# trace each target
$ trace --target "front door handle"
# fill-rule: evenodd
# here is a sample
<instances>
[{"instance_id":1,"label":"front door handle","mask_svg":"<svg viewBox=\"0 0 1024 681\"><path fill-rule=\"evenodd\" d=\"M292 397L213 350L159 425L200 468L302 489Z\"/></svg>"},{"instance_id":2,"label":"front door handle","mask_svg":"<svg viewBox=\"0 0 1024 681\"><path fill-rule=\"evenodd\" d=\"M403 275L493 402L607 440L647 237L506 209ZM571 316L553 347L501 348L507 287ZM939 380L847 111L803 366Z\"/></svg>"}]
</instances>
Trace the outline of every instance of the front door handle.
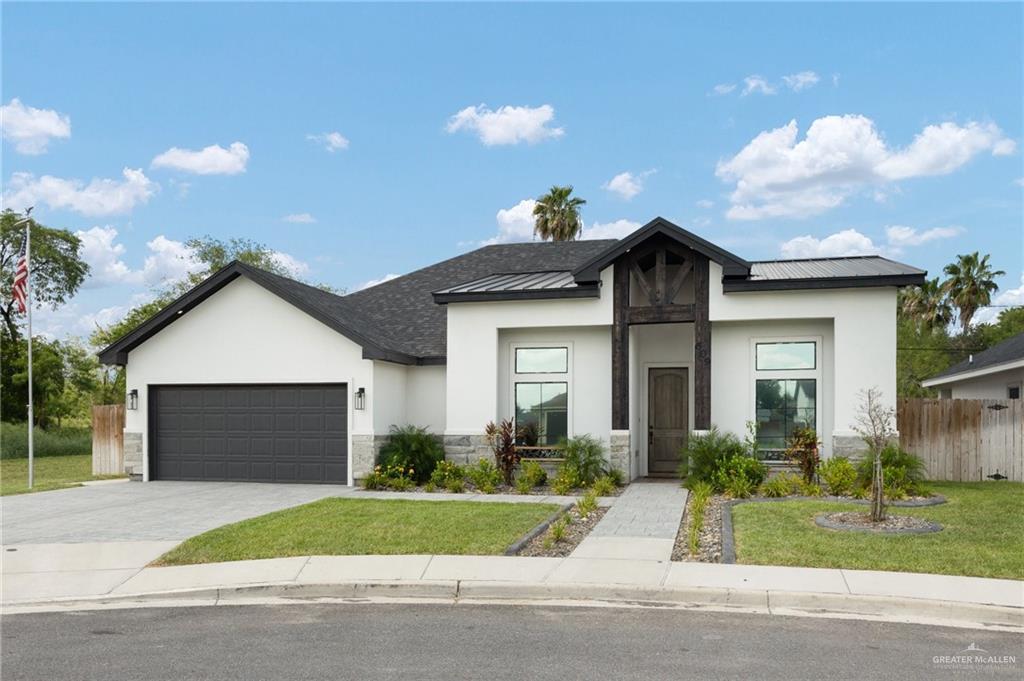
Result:
<instances>
[{"instance_id":1,"label":"front door handle","mask_svg":"<svg viewBox=\"0 0 1024 681\"><path fill-rule=\"evenodd\" d=\"M654 436L653 427L649 426L648 431L648 443L649 445L653 445Z\"/></svg>"}]
</instances>

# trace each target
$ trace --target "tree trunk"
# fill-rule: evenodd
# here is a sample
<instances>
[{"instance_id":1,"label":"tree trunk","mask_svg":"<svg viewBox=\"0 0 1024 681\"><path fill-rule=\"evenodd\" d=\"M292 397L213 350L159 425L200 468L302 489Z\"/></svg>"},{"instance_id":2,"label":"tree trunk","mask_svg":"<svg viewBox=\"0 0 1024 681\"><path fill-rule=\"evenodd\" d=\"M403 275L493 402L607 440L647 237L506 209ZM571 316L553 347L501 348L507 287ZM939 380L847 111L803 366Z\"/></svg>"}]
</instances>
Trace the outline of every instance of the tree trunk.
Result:
<instances>
[{"instance_id":1,"label":"tree trunk","mask_svg":"<svg viewBox=\"0 0 1024 681\"><path fill-rule=\"evenodd\" d=\"M874 460L872 474L871 522L880 522L885 520L885 508L883 496L883 473L880 450L874 454Z\"/></svg>"},{"instance_id":2,"label":"tree trunk","mask_svg":"<svg viewBox=\"0 0 1024 681\"><path fill-rule=\"evenodd\" d=\"M0 306L0 316L2 316L4 322L7 327L13 342L17 342L19 339L19 334L18 329L13 317L12 310L13 302L11 305L5 306Z\"/></svg>"}]
</instances>

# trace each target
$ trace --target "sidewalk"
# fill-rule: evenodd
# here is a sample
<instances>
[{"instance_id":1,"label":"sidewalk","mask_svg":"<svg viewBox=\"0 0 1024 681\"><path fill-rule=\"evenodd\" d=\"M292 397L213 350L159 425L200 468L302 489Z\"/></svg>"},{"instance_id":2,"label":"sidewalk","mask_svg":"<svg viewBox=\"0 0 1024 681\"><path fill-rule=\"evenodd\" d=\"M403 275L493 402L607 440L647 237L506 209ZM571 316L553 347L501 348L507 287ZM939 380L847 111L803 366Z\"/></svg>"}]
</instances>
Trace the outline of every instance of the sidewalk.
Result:
<instances>
[{"instance_id":1,"label":"sidewalk","mask_svg":"<svg viewBox=\"0 0 1024 681\"><path fill-rule=\"evenodd\" d=\"M966 577L829 569L687 563L652 560L572 557L540 558L494 556L312 556L173 567L142 567L143 554L154 557L170 546L125 546L53 560L60 550L51 545L36 545L3 555L3 613L141 604L216 605L255 599L291 602L297 599L380 598L441 599L452 603L494 600L620 604L645 604L775 614L847 617L1024 631L1024 582Z\"/></svg>"},{"instance_id":2,"label":"sidewalk","mask_svg":"<svg viewBox=\"0 0 1024 681\"><path fill-rule=\"evenodd\" d=\"M679 484L678 480L654 481L636 481L628 486L614 504L586 538L574 549L571 558L623 559L627 558L660 561L670 560L689 492Z\"/></svg>"}]
</instances>

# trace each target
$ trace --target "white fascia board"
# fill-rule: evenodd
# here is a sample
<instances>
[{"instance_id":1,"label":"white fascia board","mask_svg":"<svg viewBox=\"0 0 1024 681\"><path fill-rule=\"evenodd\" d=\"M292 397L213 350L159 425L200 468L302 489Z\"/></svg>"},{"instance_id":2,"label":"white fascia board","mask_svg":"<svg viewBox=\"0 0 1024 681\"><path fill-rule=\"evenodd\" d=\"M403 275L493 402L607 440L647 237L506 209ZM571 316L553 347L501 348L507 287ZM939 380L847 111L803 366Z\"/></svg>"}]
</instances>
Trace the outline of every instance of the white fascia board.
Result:
<instances>
[{"instance_id":1,"label":"white fascia board","mask_svg":"<svg viewBox=\"0 0 1024 681\"><path fill-rule=\"evenodd\" d=\"M989 375L1000 372L1020 368L1024 368L1024 359L1011 361L989 366L981 369L970 371L966 371L946 376L926 380L922 382L922 387L933 387Z\"/></svg>"}]
</instances>

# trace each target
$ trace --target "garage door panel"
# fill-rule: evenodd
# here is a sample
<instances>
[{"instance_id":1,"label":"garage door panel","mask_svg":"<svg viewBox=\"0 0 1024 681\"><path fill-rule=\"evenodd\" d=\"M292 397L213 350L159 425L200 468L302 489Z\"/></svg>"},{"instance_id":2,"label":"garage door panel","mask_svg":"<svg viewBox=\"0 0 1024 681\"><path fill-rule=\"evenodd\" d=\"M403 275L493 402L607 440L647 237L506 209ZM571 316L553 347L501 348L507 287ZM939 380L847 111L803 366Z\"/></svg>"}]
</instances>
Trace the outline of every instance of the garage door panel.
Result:
<instances>
[{"instance_id":1,"label":"garage door panel","mask_svg":"<svg viewBox=\"0 0 1024 681\"><path fill-rule=\"evenodd\" d=\"M347 483L347 388L343 385L310 385L155 386L151 388L154 475L161 479L286 481Z\"/></svg>"}]
</instances>

